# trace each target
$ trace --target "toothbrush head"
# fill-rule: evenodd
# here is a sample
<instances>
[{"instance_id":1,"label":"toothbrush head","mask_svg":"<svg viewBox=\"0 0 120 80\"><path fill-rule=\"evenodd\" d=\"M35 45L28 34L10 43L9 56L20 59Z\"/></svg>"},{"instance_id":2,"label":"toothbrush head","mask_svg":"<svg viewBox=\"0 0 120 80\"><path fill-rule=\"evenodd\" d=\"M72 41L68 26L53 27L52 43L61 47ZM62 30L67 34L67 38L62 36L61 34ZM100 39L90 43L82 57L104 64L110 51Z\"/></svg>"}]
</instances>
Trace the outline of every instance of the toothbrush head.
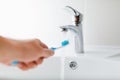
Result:
<instances>
[{"instance_id":1,"label":"toothbrush head","mask_svg":"<svg viewBox=\"0 0 120 80\"><path fill-rule=\"evenodd\" d=\"M61 42L61 46L65 46L69 44L69 41L67 40L63 40L65 41Z\"/></svg>"},{"instance_id":2,"label":"toothbrush head","mask_svg":"<svg viewBox=\"0 0 120 80\"><path fill-rule=\"evenodd\" d=\"M67 40L65 40L61 42L61 46L59 47L53 47L49 48L49 49L54 51L63 47L69 44L69 41Z\"/></svg>"}]
</instances>

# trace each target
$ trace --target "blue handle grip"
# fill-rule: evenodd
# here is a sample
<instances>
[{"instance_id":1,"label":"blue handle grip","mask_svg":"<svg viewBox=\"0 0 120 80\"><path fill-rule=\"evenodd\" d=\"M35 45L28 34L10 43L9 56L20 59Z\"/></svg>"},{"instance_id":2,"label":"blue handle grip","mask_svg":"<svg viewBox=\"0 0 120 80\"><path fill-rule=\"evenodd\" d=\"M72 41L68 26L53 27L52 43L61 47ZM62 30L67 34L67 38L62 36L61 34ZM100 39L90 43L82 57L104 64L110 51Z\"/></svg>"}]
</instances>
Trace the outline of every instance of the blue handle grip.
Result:
<instances>
[{"instance_id":1,"label":"blue handle grip","mask_svg":"<svg viewBox=\"0 0 120 80\"><path fill-rule=\"evenodd\" d=\"M16 60L16 61L11 62L11 65L16 65L20 62Z\"/></svg>"}]
</instances>

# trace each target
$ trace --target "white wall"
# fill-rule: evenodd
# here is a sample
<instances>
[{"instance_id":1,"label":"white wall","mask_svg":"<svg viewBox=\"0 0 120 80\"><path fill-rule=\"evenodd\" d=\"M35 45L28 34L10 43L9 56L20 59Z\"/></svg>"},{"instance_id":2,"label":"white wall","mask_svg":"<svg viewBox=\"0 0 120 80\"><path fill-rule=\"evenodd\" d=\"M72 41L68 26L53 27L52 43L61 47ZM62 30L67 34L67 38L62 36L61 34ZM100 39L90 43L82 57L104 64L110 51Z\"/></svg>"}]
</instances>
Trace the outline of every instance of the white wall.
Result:
<instances>
[{"instance_id":1,"label":"white wall","mask_svg":"<svg viewBox=\"0 0 120 80\"><path fill-rule=\"evenodd\" d=\"M84 41L85 45L120 45L120 36L119 38L120 31L119 33L120 27L119 29L120 22L119 24L120 18L119 14L120 12L120 0L0 0L0 35L2 35L8 37L19 39L38 38L40 39L47 44L48 44L48 46L54 45L58 45L60 41L64 38L63 34L60 31L59 26L70 24L72 23L72 16L63 9L65 7L63 6L69 5L77 9L84 14L84 23L83 27L84 35Z\"/></svg>"},{"instance_id":2,"label":"white wall","mask_svg":"<svg viewBox=\"0 0 120 80\"><path fill-rule=\"evenodd\" d=\"M85 20L84 31L86 44L93 45L93 44L96 45L114 45L119 46L120 44L120 35L119 37L120 31L120 0L86 0L85 7Z\"/></svg>"}]
</instances>

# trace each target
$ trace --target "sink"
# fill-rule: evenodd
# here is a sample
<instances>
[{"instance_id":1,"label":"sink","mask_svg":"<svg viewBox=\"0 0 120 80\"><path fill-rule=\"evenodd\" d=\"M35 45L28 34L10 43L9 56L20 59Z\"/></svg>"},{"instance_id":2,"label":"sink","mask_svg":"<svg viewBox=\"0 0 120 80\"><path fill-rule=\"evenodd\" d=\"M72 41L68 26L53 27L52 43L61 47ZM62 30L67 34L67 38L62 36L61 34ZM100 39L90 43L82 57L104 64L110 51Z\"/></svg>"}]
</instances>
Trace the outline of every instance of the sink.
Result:
<instances>
[{"instance_id":1,"label":"sink","mask_svg":"<svg viewBox=\"0 0 120 80\"><path fill-rule=\"evenodd\" d=\"M65 74L64 77L65 80L120 80L120 68L119 70L120 66L120 47L107 47L103 46L105 47L98 46L100 47L96 46L98 47L90 47L86 49L85 54L79 54L75 57L66 57L64 61L65 62L64 73ZM73 64L71 63L74 62L76 63L72 65L72 67L69 65Z\"/></svg>"},{"instance_id":2,"label":"sink","mask_svg":"<svg viewBox=\"0 0 120 80\"><path fill-rule=\"evenodd\" d=\"M120 68L119 70L120 66L120 62L115 62L113 61L112 63L112 61L100 59L87 57L86 58L84 57L73 57L75 58L70 57L69 58L65 58L65 66L66 64L64 71L65 76L64 74L64 76L65 80L120 80ZM73 67L77 66L76 67L75 69L70 67L70 63L72 62L76 62L77 64L73 66Z\"/></svg>"},{"instance_id":3,"label":"sink","mask_svg":"<svg viewBox=\"0 0 120 80\"><path fill-rule=\"evenodd\" d=\"M37 79L42 80L120 80L120 47L101 46L87 46L85 49L85 53L83 54L75 54L73 50L68 46L60 50L56 51L56 52L55 56L52 57L45 60L42 65L41 65L36 68L32 69L28 71L22 71L15 67L8 67L4 65L1 64L0 67L0 79L5 80L39 80Z\"/></svg>"}]
</instances>

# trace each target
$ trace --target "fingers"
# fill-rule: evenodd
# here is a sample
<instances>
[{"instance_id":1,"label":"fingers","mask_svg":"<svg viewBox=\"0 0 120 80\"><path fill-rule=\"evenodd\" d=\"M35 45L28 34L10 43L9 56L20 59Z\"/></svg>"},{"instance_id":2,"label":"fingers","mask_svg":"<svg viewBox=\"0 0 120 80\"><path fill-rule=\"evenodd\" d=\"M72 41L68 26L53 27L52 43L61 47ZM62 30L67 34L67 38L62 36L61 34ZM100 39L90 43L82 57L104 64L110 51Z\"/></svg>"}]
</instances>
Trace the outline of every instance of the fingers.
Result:
<instances>
[{"instance_id":1,"label":"fingers","mask_svg":"<svg viewBox=\"0 0 120 80\"><path fill-rule=\"evenodd\" d=\"M42 64L42 63L44 59L43 57L41 58L40 58L34 62L38 65L41 64Z\"/></svg>"},{"instance_id":2,"label":"fingers","mask_svg":"<svg viewBox=\"0 0 120 80\"><path fill-rule=\"evenodd\" d=\"M37 65L42 64L44 58L39 58L38 60L27 63L21 62L17 65L21 70L26 70L37 67Z\"/></svg>"},{"instance_id":3,"label":"fingers","mask_svg":"<svg viewBox=\"0 0 120 80\"><path fill-rule=\"evenodd\" d=\"M21 70L28 70L29 69L26 63L22 62L18 62L20 63L17 65Z\"/></svg>"},{"instance_id":4,"label":"fingers","mask_svg":"<svg viewBox=\"0 0 120 80\"><path fill-rule=\"evenodd\" d=\"M47 49L43 49L42 53L41 54L40 58L34 61L26 63L24 62L20 62L18 65L19 68L23 70L27 70L33 68L35 68L37 65L42 64L42 63L45 57L46 58L47 58L55 54L54 53L52 50Z\"/></svg>"},{"instance_id":5,"label":"fingers","mask_svg":"<svg viewBox=\"0 0 120 80\"><path fill-rule=\"evenodd\" d=\"M47 58L54 55L54 51L47 49L43 49L43 52L40 54L45 58Z\"/></svg>"},{"instance_id":6,"label":"fingers","mask_svg":"<svg viewBox=\"0 0 120 80\"><path fill-rule=\"evenodd\" d=\"M47 45L45 45L45 44L41 42L40 44L43 48L47 48L48 49Z\"/></svg>"},{"instance_id":7,"label":"fingers","mask_svg":"<svg viewBox=\"0 0 120 80\"><path fill-rule=\"evenodd\" d=\"M47 48L48 49L47 45L42 42L38 39L34 39L35 42L39 45L44 48Z\"/></svg>"},{"instance_id":8,"label":"fingers","mask_svg":"<svg viewBox=\"0 0 120 80\"><path fill-rule=\"evenodd\" d=\"M48 49L47 45L46 45L39 40L40 39L36 39L34 40L36 44L40 46L40 49L42 47L43 48L42 53L43 57L47 58L53 55L55 53L53 51ZM40 52L41 52L41 51L40 50Z\"/></svg>"}]
</instances>

